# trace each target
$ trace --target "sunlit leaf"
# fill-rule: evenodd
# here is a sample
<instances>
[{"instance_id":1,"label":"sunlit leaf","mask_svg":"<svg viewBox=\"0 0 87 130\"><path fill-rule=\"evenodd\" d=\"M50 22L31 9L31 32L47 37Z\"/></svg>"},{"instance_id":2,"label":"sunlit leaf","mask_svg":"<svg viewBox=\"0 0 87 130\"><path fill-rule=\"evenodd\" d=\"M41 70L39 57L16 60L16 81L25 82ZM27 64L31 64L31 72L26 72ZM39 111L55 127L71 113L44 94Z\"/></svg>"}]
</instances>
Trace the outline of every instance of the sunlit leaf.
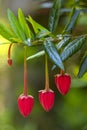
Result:
<instances>
[{"instance_id":1,"label":"sunlit leaf","mask_svg":"<svg viewBox=\"0 0 87 130\"><path fill-rule=\"evenodd\" d=\"M45 31L49 32L47 29L38 23L30 16L26 19L31 23L31 24L34 30L34 31L36 34L40 31Z\"/></svg>"},{"instance_id":2,"label":"sunlit leaf","mask_svg":"<svg viewBox=\"0 0 87 130\"><path fill-rule=\"evenodd\" d=\"M87 71L87 51L86 53L82 60L79 71L78 76L79 78L83 76Z\"/></svg>"},{"instance_id":3,"label":"sunlit leaf","mask_svg":"<svg viewBox=\"0 0 87 130\"><path fill-rule=\"evenodd\" d=\"M15 39L14 37L10 39L15 43L22 43L22 41L20 39L16 38Z\"/></svg>"},{"instance_id":4,"label":"sunlit leaf","mask_svg":"<svg viewBox=\"0 0 87 130\"><path fill-rule=\"evenodd\" d=\"M86 40L86 37L84 36L80 36L82 37L79 37L73 41L71 42L65 47L60 56L61 56L62 61L66 60L67 59L77 52L78 50L79 52L79 50L82 46Z\"/></svg>"},{"instance_id":5,"label":"sunlit leaf","mask_svg":"<svg viewBox=\"0 0 87 130\"><path fill-rule=\"evenodd\" d=\"M49 29L53 34L56 30L58 23L60 14L60 10L62 2L62 0L54 0L53 7L51 9L48 23Z\"/></svg>"},{"instance_id":6,"label":"sunlit leaf","mask_svg":"<svg viewBox=\"0 0 87 130\"><path fill-rule=\"evenodd\" d=\"M26 39L25 33L24 33L22 28L18 20L14 14L9 8L8 11L8 18L12 29L17 37L23 41L27 40Z\"/></svg>"},{"instance_id":7,"label":"sunlit leaf","mask_svg":"<svg viewBox=\"0 0 87 130\"><path fill-rule=\"evenodd\" d=\"M11 29L9 29L4 25L1 23L0 24L0 35L1 35L5 38L10 41L12 41L11 38L11 37L15 36L14 37L16 36L9 30Z\"/></svg>"},{"instance_id":8,"label":"sunlit leaf","mask_svg":"<svg viewBox=\"0 0 87 130\"><path fill-rule=\"evenodd\" d=\"M77 20L80 13L80 10L78 10L74 8L73 8L70 14L69 19L64 29L63 33L67 32L70 33L73 29Z\"/></svg>"},{"instance_id":9,"label":"sunlit leaf","mask_svg":"<svg viewBox=\"0 0 87 130\"><path fill-rule=\"evenodd\" d=\"M18 19L21 26L27 37L27 38L31 38L31 32L26 20L26 19L20 7L18 10Z\"/></svg>"},{"instance_id":10,"label":"sunlit leaf","mask_svg":"<svg viewBox=\"0 0 87 130\"><path fill-rule=\"evenodd\" d=\"M50 32L46 30L43 30L39 32L36 36L36 38L40 38L45 37L51 34L50 33Z\"/></svg>"},{"instance_id":11,"label":"sunlit leaf","mask_svg":"<svg viewBox=\"0 0 87 130\"><path fill-rule=\"evenodd\" d=\"M64 67L61 59L59 53L58 55L57 49L54 44L50 41L46 41L45 40L44 45L45 50L49 57L53 62L53 63L57 65L57 67L62 68L60 69L64 70Z\"/></svg>"}]
</instances>

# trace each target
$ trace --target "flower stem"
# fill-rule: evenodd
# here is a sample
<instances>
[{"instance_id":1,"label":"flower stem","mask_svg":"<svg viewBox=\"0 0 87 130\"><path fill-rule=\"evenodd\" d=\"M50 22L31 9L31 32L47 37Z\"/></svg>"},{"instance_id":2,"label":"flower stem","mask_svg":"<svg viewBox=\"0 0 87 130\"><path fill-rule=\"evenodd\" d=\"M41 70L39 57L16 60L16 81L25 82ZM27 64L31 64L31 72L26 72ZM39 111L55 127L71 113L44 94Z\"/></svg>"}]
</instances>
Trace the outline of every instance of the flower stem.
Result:
<instances>
[{"instance_id":1,"label":"flower stem","mask_svg":"<svg viewBox=\"0 0 87 130\"><path fill-rule=\"evenodd\" d=\"M64 70L60 70L60 74L63 75L64 75L65 71L64 73Z\"/></svg>"},{"instance_id":2,"label":"flower stem","mask_svg":"<svg viewBox=\"0 0 87 130\"><path fill-rule=\"evenodd\" d=\"M48 70L48 66L47 55L45 53L45 90L47 90L48 92L49 88L49 79Z\"/></svg>"},{"instance_id":3,"label":"flower stem","mask_svg":"<svg viewBox=\"0 0 87 130\"><path fill-rule=\"evenodd\" d=\"M11 55L11 51L12 43L11 43L8 50L8 59L10 59Z\"/></svg>"},{"instance_id":4,"label":"flower stem","mask_svg":"<svg viewBox=\"0 0 87 130\"><path fill-rule=\"evenodd\" d=\"M28 90L27 81L27 66L26 59L27 47L25 45L24 50L24 89L23 94L26 95L28 94Z\"/></svg>"}]
</instances>

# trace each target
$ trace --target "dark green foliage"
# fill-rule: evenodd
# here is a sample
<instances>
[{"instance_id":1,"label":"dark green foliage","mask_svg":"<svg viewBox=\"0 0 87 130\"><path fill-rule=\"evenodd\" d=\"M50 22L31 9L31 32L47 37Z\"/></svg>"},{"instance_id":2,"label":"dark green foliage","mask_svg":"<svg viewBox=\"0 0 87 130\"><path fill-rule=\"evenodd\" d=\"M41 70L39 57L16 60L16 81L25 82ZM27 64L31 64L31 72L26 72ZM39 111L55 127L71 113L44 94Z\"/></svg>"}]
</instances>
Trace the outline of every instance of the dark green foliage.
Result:
<instances>
[{"instance_id":1,"label":"dark green foliage","mask_svg":"<svg viewBox=\"0 0 87 130\"><path fill-rule=\"evenodd\" d=\"M57 50L61 50L60 49L68 44L71 38L69 37L64 37L63 41L62 39L57 45L56 43Z\"/></svg>"},{"instance_id":2,"label":"dark green foliage","mask_svg":"<svg viewBox=\"0 0 87 130\"><path fill-rule=\"evenodd\" d=\"M44 44L45 49L49 57L54 63L55 64L61 69L64 70L64 67L62 61L60 57L54 44L50 41L45 41Z\"/></svg>"},{"instance_id":3,"label":"dark green foliage","mask_svg":"<svg viewBox=\"0 0 87 130\"><path fill-rule=\"evenodd\" d=\"M78 10L74 8L73 8L71 12L69 17L69 21L67 23L63 32L64 33L71 33L74 28L75 25L77 20L80 13L80 10Z\"/></svg>"},{"instance_id":4,"label":"dark green foliage","mask_svg":"<svg viewBox=\"0 0 87 130\"><path fill-rule=\"evenodd\" d=\"M55 32L58 25L59 18L60 14L60 10L62 2L62 0L54 0L53 7L51 9L49 19L48 26L49 24L49 29L53 34Z\"/></svg>"},{"instance_id":5,"label":"dark green foliage","mask_svg":"<svg viewBox=\"0 0 87 130\"><path fill-rule=\"evenodd\" d=\"M84 36L80 37L71 42L65 47L60 56L61 56L62 61L63 61L70 57L78 51L79 51L79 50L82 46L86 40L86 38L87 37Z\"/></svg>"},{"instance_id":6,"label":"dark green foliage","mask_svg":"<svg viewBox=\"0 0 87 130\"><path fill-rule=\"evenodd\" d=\"M87 52L86 52L81 62L81 63L78 75L79 78L83 76L87 71Z\"/></svg>"},{"instance_id":7,"label":"dark green foliage","mask_svg":"<svg viewBox=\"0 0 87 130\"><path fill-rule=\"evenodd\" d=\"M68 44L68 43L70 39L70 37L63 37L65 38L58 43L56 45L57 50L59 50L67 44ZM28 57L27 60L28 60L40 57L41 56L45 55L45 51L43 50L33 55Z\"/></svg>"}]
</instances>

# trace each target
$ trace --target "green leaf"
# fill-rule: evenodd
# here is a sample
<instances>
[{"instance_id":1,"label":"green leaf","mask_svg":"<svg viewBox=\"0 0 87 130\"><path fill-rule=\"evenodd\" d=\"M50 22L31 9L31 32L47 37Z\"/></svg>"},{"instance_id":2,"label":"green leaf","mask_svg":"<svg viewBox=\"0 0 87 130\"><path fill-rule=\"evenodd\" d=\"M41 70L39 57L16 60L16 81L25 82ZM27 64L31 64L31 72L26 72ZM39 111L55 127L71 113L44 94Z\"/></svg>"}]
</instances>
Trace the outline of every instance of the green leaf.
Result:
<instances>
[{"instance_id":1,"label":"green leaf","mask_svg":"<svg viewBox=\"0 0 87 130\"><path fill-rule=\"evenodd\" d=\"M27 60L30 60L35 58L39 58L39 57L44 55L45 53L44 49L43 51L41 51L33 55L28 57Z\"/></svg>"},{"instance_id":2,"label":"green leaf","mask_svg":"<svg viewBox=\"0 0 87 130\"><path fill-rule=\"evenodd\" d=\"M57 49L54 44L50 41L46 41L45 40L44 45L45 50L49 57L53 62L53 63L63 70L64 70L64 67L61 59L59 53L58 55Z\"/></svg>"},{"instance_id":3,"label":"green leaf","mask_svg":"<svg viewBox=\"0 0 87 130\"><path fill-rule=\"evenodd\" d=\"M69 37L64 37L64 39L62 40L57 44L56 45L57 50L60 50L61 48L66 46L69 42L71 38ZM53 65L52 69L53 71L56 67L56 65Z\"/></svg>"},{"instance_id":4,"label":"green leaf","mask_svg":"<svg viewBox=\"0 0 87 130\"><path fill-rule=\"evenodd\" d=\"M58 43L56 45L57 50L61 50L60 49L68 44L71 38L69 37L63 37L65 38Z\"/></svg>"},{"instance_id":5,"label":"green leaf","mask_svg":"<svg viewBox=\"0 0 87 130\"><path fill-rule=\"evenodd\" d=\"M33 20L31 16L29 16L27 20L30 22L34 30L34 31L36 34L40 31L45 31L50 33L47 29L38 23L34 20Z\"/></svg>"},{"instance_id":6,"label":"green leaf","mask_svg":"<svg viewBox=\"0 0 87 130\"><path fill-rule=\"evenodd\" d=\"M18 10L18 19L21 26L23 30L27 37L27 38L31 38L31 32L28 25L24 15L20 7Z\"/></svg>"},{"instance_id":7,"label":"green leaf","mask_svg":"<svg viewBox=\"0 0 87 130\"><path fill-rule=\"evenodd\" d=\"M48 26L50 31L53 33L55 32L58 24L60 14L60 10L62 2L62 0L54 0L53 7L51 9L49 19Z\"/></svg>"},{"instance_id":8,"label":"green leaf","mask_svg":"<svg viewBox=\"0 0 87 130\"><path fill-rule=\"evenodd\" d=\"M15 43L21 43L21 40L17 38L12 37L11 40Z\"/></svg>"},{"instance_id":9,"label":"green leaf","mask_svg":"<svg viewBox=\"0 0 87 130\"><path fill-rule=\"evenodd\" d=\"M68 44L68 45L63 49L68 50L66 49L74 45L79 39L80 38L82 37L79 37L75 39Z\"/></svg>"},{"instance_id":10,"label":"green leaf","mask_svg":"<svg viewBox=\"0 0 87 130\"><path fill-rule=\"evenodd\" d=\"M87 71L87 51L86 53L81 62L81 63L78 75L79 78L83 76Z\"/></svg>"},{"instance_id":11,"label":"green leaf","mask_svg":"<svg viewBox=\"0 0 87 130\"><path fill-rule=\"evenodd\" d=\"M11 38L14 36L15 37L13 33L4 25L1 23L0 24L0 35L1 35L8 40L12 42Z\"/></svg>"},{"instance_id":12,"label":"green leaf","mask_svg":"<svg viewBox=\"0 0 87 130\"><path fill-rule=\"evenodd\" d=\"M73 29L75 25L77 20L80 13L80 10L78 10L74 8L73 8L71 13L70 14L69 19L64 29L63 33L67 33L68 31L68 33L72 32L72 28Z\"/></svg>"},{"instance_id":13,"label":"green leaf","mask_svg":"<svg viewBox=\"0 0 87 130\"><path fill-rule=\"evenodd\" d=\"M12 42L9 41L7 42L0 42L0 45L6 44L10 44Z\"/></svg>"},{"instance_id":14,"label":"green leaf","mask_svg":"<svg viewBox=\"0 0 87 130\"><path fill-rule=\"evenodd\" d=\"M57 44L56 43L57 50L59 50L63 47L69 42L70 38L69 37L65 37L64 39ZM45 51L43 50L33 55L28 57L27 60L30 60L35 58L39 58L39 57L44 55L45 53Z\"/></svg>"},{"instance_id":15,"label":"green leaf","mask_svg":"<svg viewBox=\"0 0 87 130\"><path fill-rule=\"evenodd\" d=\"M14 14L9 8L8 11L8 18L11 26L16 36L23 41L27 40L26 39L25 33L24 33L22 28L18 20Z\"/></svg>"},{"instance_id":16,"label":"green leaf","mask_svg":"<svg viewBox=\"0 0 87 130\"><path fill-rule=\"evenodd\" d=\"M45 31L47 30L43 30L39 32L36 36L36 38L41 39L39 38L45 37L51 34L49 33L51 32Z\"/></svg>"},{"instance_id":17,"label":"green leaf","mask_svg":"<svg viewBox=\"0 0 87 130\"><path fill-rule=\"evenodd\" d=\"M61 56L62 61L66 60L67 59L77 52L78 50L79 52L79 50L82 46L85 41L86 41L86 37L85 36L81 36L79 37L73 41L71 42L65 47L60 56Z\"/></svg>"}]
</instances>

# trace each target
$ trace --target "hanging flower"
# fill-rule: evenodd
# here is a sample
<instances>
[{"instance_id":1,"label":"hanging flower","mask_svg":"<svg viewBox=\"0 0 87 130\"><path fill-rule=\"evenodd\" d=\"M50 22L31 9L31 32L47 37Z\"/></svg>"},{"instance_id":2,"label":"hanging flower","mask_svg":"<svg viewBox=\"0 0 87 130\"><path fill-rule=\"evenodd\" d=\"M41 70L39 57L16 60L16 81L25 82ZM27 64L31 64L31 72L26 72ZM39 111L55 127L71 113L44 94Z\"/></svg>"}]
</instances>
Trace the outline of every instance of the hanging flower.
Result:
<instances>
[{"instance_id":1,"label":"hanging flower","mask_svg":"<svg viewBox=\"0 0 87 130\"><path fill-rule=\"evenodd\" d=\"M40 103L44 109L44 110L48 112L48 110L49 112L52 107L53 107L54 103L55 96L53 91L50 89L48 91L44 90L40 90L39 93L39 99Z\"/></svg>"},{"instance_id":2,"label":"hanging flower","mask_svg":"<svg viewBox=\"0 0 87 130\"><path fill-rule=\"evenodd\" d=\"M47 55L45 55L45 89L44 90L40 90L39 93L39 99L40 103L44 109L44 110L48 112L53 106L54 105L54 101L55 95L53 91L49 88L49 81L48 68Z\"/></svg>"},{"instance_id":3,"label":"hanging flower","mask_svg":"<svg viewBox=\"0 0 87 130\"><path fill-rule=\"evenodd\" d=\"M31 112L33 108L34 104L34 100L33 96L29 95L25 95L23 94L19 96L18 99L18 107L21 114L25 117L29 116L29 115Z\"/></svg>"},{"instance_id":4,"label":"hanging flower","mask_svg":"<svg viewBox=\"0 0 87 130\"><path fill-rule=\"evenodd\" d=\"M23 94L21 94L18 98L18 107L21 114L25 117L27 117L31 112L33 108L34 104L34 97L30 95L28 95L28 91L27 80L27 69L26 56L26 47L23 49L25 49L24 54L24 89Z\"/></svg>"},{"instance_id":5,"label":"hanging flower","mask_svg":"<svg viewBox=\"0 0 87 130\"><path fill-rule=\"evenodd\" d=\"M66 74L59 74L55 76L55 82L57 87L59 91L62 95L66 95L68 92L70 88L71 83L71 79L70 75Z\"/></svg>"}]
</instances>

